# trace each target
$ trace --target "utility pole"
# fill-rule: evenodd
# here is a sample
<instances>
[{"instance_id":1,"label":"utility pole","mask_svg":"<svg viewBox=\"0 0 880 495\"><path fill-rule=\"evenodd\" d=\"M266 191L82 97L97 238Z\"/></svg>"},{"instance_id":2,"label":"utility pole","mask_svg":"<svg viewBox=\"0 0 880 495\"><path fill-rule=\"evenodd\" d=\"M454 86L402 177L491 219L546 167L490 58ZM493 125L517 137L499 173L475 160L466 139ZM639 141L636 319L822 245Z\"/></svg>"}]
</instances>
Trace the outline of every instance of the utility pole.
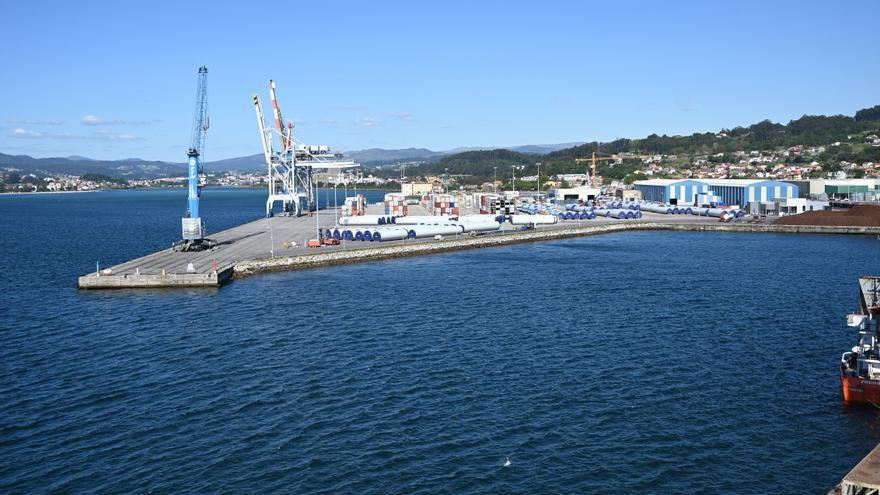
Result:
<instances>
[{"instance_id":1,"label":"utility pole","mask_svg":"<svg viewBox=\"0 0 880 495\"><path fill-rule=\"evenodd\" d=\"M497 166L493 167L493 185L494 193L497 194Z\"/></svg>"},{"instance_id":2,"label":"utility pole","mask_svg":"<svg viewBox=\"0 0 880 495\"><path fill-rule=\"evenodd\" d=\"M515 165L513 165L511 166L512 170L512 178L511 191L515 191L516 190L515 181Z\"/></svg>"},{"instance_id":3,"label":"utility pole","mask_svg":"<svg viewBox=\"0 0 880 495\"><path fill-rule=\"evenodd\" d=\"M537 184L539 196L540 198L541 189L540 170L541 162L536 162L537 168Z\"/></svg>"},{"instance_id":4,"label":"utility pole","mask_svg":"<svg viewBox=\"0 0 880 495\"><path fill-rule=\"evenodd\" d=\"M274 258L274 234L272 224L272 219L268 217L266 219L270 234L270 254L271 258Z\"/></svg>"}]
</instances>

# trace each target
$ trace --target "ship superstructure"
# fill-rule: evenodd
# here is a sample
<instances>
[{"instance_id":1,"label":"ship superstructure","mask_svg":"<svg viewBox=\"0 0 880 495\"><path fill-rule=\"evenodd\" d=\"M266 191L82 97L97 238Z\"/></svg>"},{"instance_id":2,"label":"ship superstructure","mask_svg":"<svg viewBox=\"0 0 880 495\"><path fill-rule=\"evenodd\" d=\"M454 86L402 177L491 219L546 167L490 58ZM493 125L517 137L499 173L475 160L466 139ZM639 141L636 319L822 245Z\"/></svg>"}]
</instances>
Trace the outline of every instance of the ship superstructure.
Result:
<instances>
[{"instance_id":1,"label":"ship superstructure","mask_svg":"<svg viewBox=\"0 0 880 495\"><path fill-rule=\"evenodd\" d=\"M870 403L880 407L880 329L878 325L880 313L880 276L868 276L859 278L860 296L860 313L854 313L847 316L848 326L858 328L859 343L841 356L840 375L843 397L848 402L857 402Z\"/></svg>"}]
</instances>

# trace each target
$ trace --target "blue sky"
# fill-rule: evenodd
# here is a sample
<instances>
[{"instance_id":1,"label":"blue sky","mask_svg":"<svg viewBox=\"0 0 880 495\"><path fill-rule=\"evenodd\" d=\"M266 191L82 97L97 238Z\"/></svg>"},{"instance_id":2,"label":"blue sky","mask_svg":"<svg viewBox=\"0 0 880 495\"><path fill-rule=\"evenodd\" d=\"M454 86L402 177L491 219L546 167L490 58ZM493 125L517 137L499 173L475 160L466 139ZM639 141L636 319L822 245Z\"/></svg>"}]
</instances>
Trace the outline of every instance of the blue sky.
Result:
<instances>
[{"instance_id":1,"label":"blue sky","mask_svg":"<svg viewBox=\"0 0 880 495\"><path fill-rule=\"evenodd\" d=\"M268 79L275 78L284 117L295 120L300 139L341 149L426 147L437 150L466 146L500 146L641 137L650 133L683 134L749 124L766 118L783 122L807 114L847 114L880 103L880 63L875 35L880 2L757 2L525 2L187 2L4 2L0 5L3 75L0 79L0 152L41 156L82 155L101 159L142 158L184 162L189 139L198 65L207 64L211 124L204 156L209 160L260 153L251 93L258 92L269 112Z\"/></svg>"}]
</instances>

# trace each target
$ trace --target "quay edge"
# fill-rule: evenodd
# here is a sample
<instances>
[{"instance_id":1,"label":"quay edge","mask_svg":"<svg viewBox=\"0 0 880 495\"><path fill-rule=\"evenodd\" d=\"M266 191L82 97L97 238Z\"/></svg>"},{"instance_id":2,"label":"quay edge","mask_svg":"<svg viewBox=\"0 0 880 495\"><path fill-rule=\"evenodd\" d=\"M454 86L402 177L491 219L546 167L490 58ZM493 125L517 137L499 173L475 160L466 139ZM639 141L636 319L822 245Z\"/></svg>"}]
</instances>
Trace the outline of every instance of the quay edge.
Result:
<instances>
[{"instance_id":1,"label":"quay edge","mask_svg":"<svg viewBox=\"0 0 880 495\"><path fill-rule=\"evenodd\" d=\"M709 223L671 223L644 221L627 222L545 229L472 237L462 237L438 241L416 242L386 246L370 244L358 248L267 258L236 259L222 267L207 273L128 274L99 275L91 272L78 278L78 287L85 290L102 289L124 289L199 287L219 287L230 280L259 273L302 269L422 255L463 250L578 237L628 231L666 230L675 231L788 233L813 234L880 235L880 227L844 227ZM147 257L160 255L156 253Z\"/></svg>"},{"instance_id":2,"label":"quay edge","mask_svg":"<svg viewBox=\"0 0 880 495\"><path fill-rule=\"evenodd\" d=\"M113 275L98 275L94 273L78 277L78 288L85 290L116 289L174 288L187 287L218 287L231 280L234 271L232 265L221 270L214 272L202 274L177 273L163 274L135 274Z\"/></svg>"},{"instance_id":3,"label":"quay edge","mask_svg":"<svg viewBox=\"0 0 880 495\"><path fill-rule=\"evenodd\" d=\"M677 231L784 233L854 235L880 235L880 227L843 227L742 224L690 224L647 222L629 222L602 225L520 232L501 235L447 240L439 242L381 247L365 247L360 249L242 261L234 265L234 277L238 278L259 273L284 271L415 256L470 249L597 235L626 231L666 230Z\"/></svg>"}]
</instances>

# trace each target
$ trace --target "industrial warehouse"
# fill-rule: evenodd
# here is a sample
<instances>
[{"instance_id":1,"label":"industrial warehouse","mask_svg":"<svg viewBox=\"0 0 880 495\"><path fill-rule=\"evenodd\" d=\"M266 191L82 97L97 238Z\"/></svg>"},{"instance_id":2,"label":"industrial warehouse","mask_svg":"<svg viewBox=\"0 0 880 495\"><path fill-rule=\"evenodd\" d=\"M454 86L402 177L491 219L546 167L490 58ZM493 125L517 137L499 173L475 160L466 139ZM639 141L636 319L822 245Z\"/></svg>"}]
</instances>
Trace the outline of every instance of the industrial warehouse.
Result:
<instances>
[{"instance_id":1,"label":"industrial warehouse","mask_svg":"<svg viewBox=\"0 0 880 495\"><path fill-rule=\"evenodd\" d=\"M748 205L782 199L799 197L799 187L791 183L771 180L727 179L713 179L709 180L693 179L652 179L634 182L633 187L640 192L643 200L674 205L697 206L707 204Z\"/></svg>"}]
</instances>

